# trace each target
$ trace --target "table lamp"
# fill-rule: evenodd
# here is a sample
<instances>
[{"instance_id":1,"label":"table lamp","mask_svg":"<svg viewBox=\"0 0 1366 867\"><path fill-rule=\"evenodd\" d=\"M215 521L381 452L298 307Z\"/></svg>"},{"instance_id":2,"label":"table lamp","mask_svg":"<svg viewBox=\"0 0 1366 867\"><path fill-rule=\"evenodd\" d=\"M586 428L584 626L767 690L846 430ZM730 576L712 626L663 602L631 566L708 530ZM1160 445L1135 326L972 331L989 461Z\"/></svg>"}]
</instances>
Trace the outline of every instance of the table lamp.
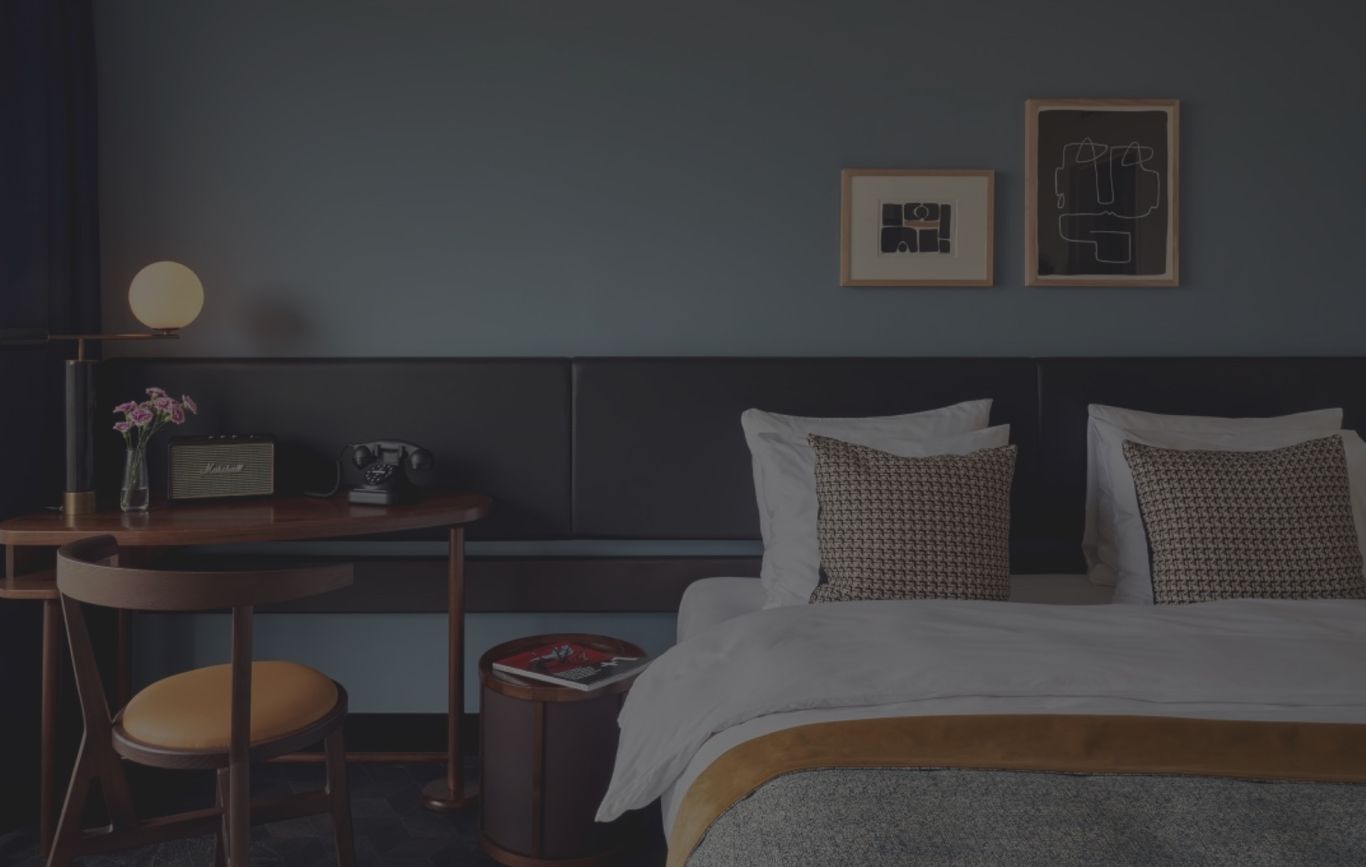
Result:
<instances>
[{"instance_id":1,"label":"table lamp","mask_svg":"<svg viewBox=\"0 0 1366 867\"><path fill-rule=\"evenodd\" d=\"M178 339L180 329L194 322L203 307L204 295L202 283L190 268L174 261L159 261L146 266L135 275L129 287L129 305L135 317L150 330L145 332L101 334L52 334L40 329L0 330L0 341L8 343L40 343L57 340L77 342L76 358L65 361L65 435L66 455L65 482L62 509L68 515L87 514L96 510L93 423L95 416L95 370L97 362L86 357L86 341Z\"/></svg>"}]
</instances>

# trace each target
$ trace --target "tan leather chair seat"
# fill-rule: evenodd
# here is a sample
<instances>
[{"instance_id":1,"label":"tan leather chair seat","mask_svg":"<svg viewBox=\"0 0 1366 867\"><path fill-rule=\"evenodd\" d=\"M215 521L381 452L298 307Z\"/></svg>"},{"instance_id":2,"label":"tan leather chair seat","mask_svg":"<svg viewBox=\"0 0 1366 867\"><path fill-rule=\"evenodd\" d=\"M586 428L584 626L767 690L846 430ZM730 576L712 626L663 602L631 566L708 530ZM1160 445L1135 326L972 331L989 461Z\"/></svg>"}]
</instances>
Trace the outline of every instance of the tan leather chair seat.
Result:
<instances>
[{"instance_id":1,"label":"tan leather chair seat","mask_svg":"<svg viewBox=\"0 0 1366 867\"><path fill-rule=\"evenodd\" d=\"M230 734L231 676L230 665L215 665L167 677L144 688L129 701L121 716L121 726L128 737L149 746L188 751L228 751ZM282 661L253 662L250 738L252 745L274 739L308 726L331 711L339 697L333 680L310 667Z\"/></svg>"}]
</instances>

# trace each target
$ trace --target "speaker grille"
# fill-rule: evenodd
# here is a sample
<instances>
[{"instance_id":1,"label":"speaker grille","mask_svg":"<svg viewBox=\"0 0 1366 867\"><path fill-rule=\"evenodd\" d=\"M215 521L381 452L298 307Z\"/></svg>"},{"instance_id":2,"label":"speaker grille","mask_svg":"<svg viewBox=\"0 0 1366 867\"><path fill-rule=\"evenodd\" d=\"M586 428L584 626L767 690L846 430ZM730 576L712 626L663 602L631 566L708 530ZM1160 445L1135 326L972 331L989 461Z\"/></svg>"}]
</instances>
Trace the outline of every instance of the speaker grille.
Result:
<instances>
[{"instance_id":1,"label":"speaker grille","mask_svg":"<svg viewBox=\"0 0 1366 867\"><path fill-rule=\"evenodd\" d=\"M181 500L274 494L274 442L256 442L249 443L172 444L169 456L169 499Z\"/></svg>"}]
</instances>

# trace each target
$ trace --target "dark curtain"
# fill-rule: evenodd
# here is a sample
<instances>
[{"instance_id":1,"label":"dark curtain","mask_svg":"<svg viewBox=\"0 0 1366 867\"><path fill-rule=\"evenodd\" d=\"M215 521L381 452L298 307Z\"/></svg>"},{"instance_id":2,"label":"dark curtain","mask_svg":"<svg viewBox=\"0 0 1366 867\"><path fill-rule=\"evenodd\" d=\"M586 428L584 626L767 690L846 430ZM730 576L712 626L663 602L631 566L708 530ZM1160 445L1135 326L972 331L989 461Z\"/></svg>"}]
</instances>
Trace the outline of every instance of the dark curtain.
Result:
<instances>
[{"instance_id":1,"label":"dark curtain","mask_svg":"<svg viewBox=\"0 0 1366 867\"><path fill-rule=\"evenodd\" d=\"M99 329L95 52L90 0L3 0L0 4L0 329L41 328L55 332ZM0 382L7 416L0 423L0 518L58 504L62 483L62 360L66 345L0 346ZM38 720L38 603L0 600L0 789L0 832L29 822L36 811Z\"/></svg>"}]
</instances>

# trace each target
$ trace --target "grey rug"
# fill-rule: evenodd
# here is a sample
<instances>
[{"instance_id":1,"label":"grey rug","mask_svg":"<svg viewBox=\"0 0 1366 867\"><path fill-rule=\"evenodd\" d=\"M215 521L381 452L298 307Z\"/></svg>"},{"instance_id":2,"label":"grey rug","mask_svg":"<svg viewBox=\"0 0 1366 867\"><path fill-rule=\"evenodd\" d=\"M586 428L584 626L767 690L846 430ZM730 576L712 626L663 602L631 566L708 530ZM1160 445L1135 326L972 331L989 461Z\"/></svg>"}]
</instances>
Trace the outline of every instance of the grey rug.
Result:
<instances>
[{"instance_id":1,"label":"grey rug","mask_svg":"<svg viewBox=\"0 0 1366 867\"><path fill-rule=\"evenodd\" d=\"M453 815L436 815L421 806L421 786L442 774L439 765L369 765L353 765L349 767L358 864L379 867L493 867L497 864L479 849L477 809ZM258 826L253 831L252 864L256 867L331 867L336 864L330 819L323 815ZM204 837L78 860L80 867L176 867L213 864L213 837ZM319 788L323 771L318 765L262 765L254 770L253 794L260 798ZM44 863L36 854L31 833L20 832L0 837L0 865L39 867ZM660 867L666 859L662 834L656 834L618 862L623 867ZM657 818L650 831L658 828Z\"/></svg>"}]
</instances>

